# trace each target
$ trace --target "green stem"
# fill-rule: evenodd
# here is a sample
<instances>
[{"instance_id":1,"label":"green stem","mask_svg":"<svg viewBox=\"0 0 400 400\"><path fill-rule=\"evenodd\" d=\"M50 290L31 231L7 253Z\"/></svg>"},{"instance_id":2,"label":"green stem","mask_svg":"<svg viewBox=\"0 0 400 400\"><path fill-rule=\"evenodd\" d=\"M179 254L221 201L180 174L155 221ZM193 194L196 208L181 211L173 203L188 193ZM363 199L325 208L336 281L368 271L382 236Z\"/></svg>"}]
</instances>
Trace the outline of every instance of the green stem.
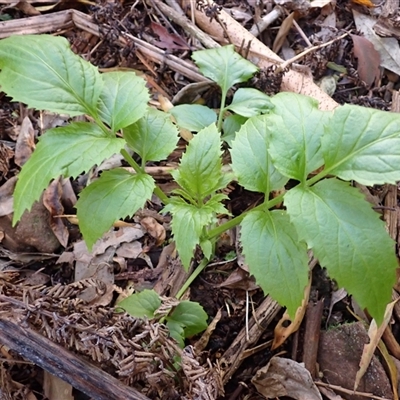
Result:
<instances>
[{"instance_id":1,"label":"green stem","mask_svg":"<svg viewBox=\"0 0 400 400\"><path fill-rule=\"evenodd\" d=\"M330 171L324 170L319 173L305 182L306 185L309 186L310 186L317 182L326 176L329 172Z\"/></svg>"},{"instance_id":2,"label":"green stem","mask_svg":"<svg viewBox=\"0 0 400 400\"><path fill-rule=\"evenodd\" d=\"M166 205L170 202L168 197L156 183L156 185L154 189L154 194L160 199L162 203Z\"/></svg>"},{"instance_id":3,"label":"green stem","mask_svg":"<svg viewBox=\"0 0 400 400\"><path fill-rule=\"evenodd\" d=\"M234 227L240 223L249 211L248 211L209 231L207 237L210 241L213 238L217 237L224 232ZM190 276L184 284L179 291L176 296L177 299L180 299L184 294L188 288L195 279L204 269L208 263L208 259L204 258ZM261 204L250 210L251 211L257 210L268 209L282 202L284 197L284 193L275 198Z\"/></svg>"},{"instance_id":4,"label":"green stem","mask_svg":"<svg viewBox=\"0 0 400 400\"><path fill-rule=\"evenodd\" d=\"M175 298L179 300L184 294L189 287L196 278L204 269L207 265L208 263L208 259L204 258L197 267L192 273L181 288L177 294Z\"/></svg>"},{"instance_id":5,"label":"green stem","mask_svg":"<svg viewBox=\"0 0 400 400\"><path fill-rule=\"evenodd\" d=\"M225 111L225 109L226 97L227 93L222 93L221 103L220 108L219 117L218 115L217 129L220 134L222 130L223 119L223 115Z\"/></svg>"},{"instance_id":6,"label":"green stem","mask_svg":"<svg viewBox=\"0 0 400 400\"><path fill-rule=\"evenodd\" d=\"M215 228L209 231L207 236L208 240L219 236L226 231L240 224L243 219L247 214L249 212L256 210L269 209L283 201L284 193L275 198L259 205L246 212L245 212L238 216Z\"/></svg>"},{"instance_id":7,"label":"green stem","mask_svg":"<svg viewBox=\"0 0 400 400\"><path fill-rule=\"evenodd\" d=\"M84 103L83 105L86 109L87 110L87 114L91 116L96 124L100 127L102 131L106 133L109 137L115 137L115 133L110 130L101 119L98 113L97 109L89 107Z\"/></svg>"},{"instance_id":8,"label":"green stem","mask_svg":"<svg viewBox=\"0 0 400 400\"><path fill-rule=\"evenodd\" d=\"M127 151L126 149L121 149L121 151L120 151L124 158L135 171L136 173L141 174L145 173L145 172L136 162Z\"/></svg>"},{"instance_id":9,"label":"green stem","mask_svg":"<svg viewBox=\"0 0 400 400\"><path fill-rule=\"evenodd\" d=\"M125 149L121 149L121 151L120 151L124 158L135 171L135 172L139 174L143 174L146 173L143 168L141 168ZM155 194L161 201L165 205L169 203L169 199L165 193L164 193L158 185L156 185L154 189Z\"/></svg>"}]
</instances>

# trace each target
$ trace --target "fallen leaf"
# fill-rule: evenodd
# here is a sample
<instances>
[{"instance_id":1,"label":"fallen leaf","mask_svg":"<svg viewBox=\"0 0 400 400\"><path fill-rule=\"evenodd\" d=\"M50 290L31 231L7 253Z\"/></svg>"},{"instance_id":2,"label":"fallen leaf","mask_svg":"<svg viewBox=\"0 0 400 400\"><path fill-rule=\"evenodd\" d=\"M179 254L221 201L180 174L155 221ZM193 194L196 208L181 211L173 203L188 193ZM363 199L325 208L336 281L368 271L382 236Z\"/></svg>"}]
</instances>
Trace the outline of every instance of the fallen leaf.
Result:
<instances>
[{"instance_id":1,"label":"fallen leaf","mask_svg":"<svg viewBox=\"0 0 400 400\"><path fill-rule=\"evenodd\" d=\"M103 254L109 246L117 247L125 242L131 242L135 240L139 239L144 236L145 232L139 225L134 226L121 227L117 230L113 230L106 233L94 246L92 251L93 255Z\"/></svg>"},{"instance_id":2,"label":"fallen leaf","mask_svg":"<svg viewBox=\"0 0 400 400\"><path fill-rule=\"evenodd\" d=\"M64 381L60 378L44 370L43 381L43 386L44 394L48 400L55 400L59 399L68 400L73 400L74 398L73 393L72 395L73 388L70 384Z\"/></svg>"},{"instance_id":3,"label":"fallen leaf","mask_svg":"<svg viewBox=\"0 0 400 400\"><path fill-rule=\"evenodd\" d=\"M329 309L328 318L327 316L326 325L327 325L331 316L334 305L345 298L347 295L346 289L342 288L335 291L333 291L331 298Z\"/></svg>"},{"instance_id":4,"label":"fallen leaf","mask_svg":"<svg viewBox=\"0 0 400 400\"><path fill-rule=\"evenodd\" d=\"M34 16L41 15L40 11L37 10L33 5L26 1L20 1L14 6L28 16Z\"/></svg>"},{"instance_id":5,"label":"fallen leaf","mask_svg":"<svg viewBox=\"0 0 400 400\"><path fill-rule=\"evenodd\" d=\"M13 194L15 185L17 180L17 179L16 175L5 182L0 188L0 217L3 216L11 214L13 211Z\"/></svg>"},{"instance_id":6,"label":"fallen leaf","mask_svg":"<svg viewBox=\"0 0 400 400\"><path fill-rule=\"evenodd\" d=\"M20 128L16 144L15 155L15 162L18 166L22 166L28 159L32 153L35 148L34 137L34 130L31 121L27 115L23 120Z\"/></svg>"},{"instance_id":7,"label":"fallen leaf","mask_svg":"<svg viewBox=\"0 0 400 400\"><path fill-rule=\"evenodd\" d=\"M399 75L400 75L400 47L397 39L393 38L386 38L378 36L373 29L377 21L375 18L362 14L355 10L352 10L357 29L372 43L376 51L380 54L381 62L381 66Z\"/></svg>"},{"instance_id":8,"label":"fallen leaf","mask_svg":"<svg viewBox=\"0 0 400 400\"><path fill-rule=\"evenodd\" d=\"M222 283L217 286L224 287L234 289L240 289L249 291L254 290L260 287L256 283L254 277L250 276L251 275L242 268L238 268L232 272L226 280Z\"/></svg>"},{"instance_id":9,"label":"fallen leaf","mask_svg":"<svg viewBox=\"0 0 400 400\"><path fill-rule=\"evenodd\" d=\"M278 347L283 344L290 335L298 330L304 317L306 310L308 302L310 291L311 283L311 279L309 279L309 282L305 289L304 294L304 298L301 306L296 310L295 318L292 322L288 314L286 311L280 320L277 324L274 330L274 339L272 345L272 351ZM286 325L289 320L290 323L287 327Z\"/></svg>"},{"instance_id":10,"label":"fallen leaf","mask_svg":"<svg viewBox=\"0 0 400 400\"><path fill-rule=\"evenodd\" d=\"M54 234L50 226L50 214L43 204L42 196L39 201L33 203L30 211L25 211L16 227L12 228L16 239L20 245L25 247L30 246L36 248L39 252L46 253L53 253L61 246L57 238ZM9 233L11 237L12 231Z\"/></svg>"},{"instance_id":11,"label":"fallen leaf","mask_svg":"<svg viewBox=\"0 0 400 400\"><path fill-rule=\"evenodd\" d=\"M396 304L397 300L388 304L385 311L384 318L382 324L378 327L374 319L371 321L368 333L370 340L368 344L364 345L362 356L360 362L360 368L357 373L354 385L354 392L360 384L361 379L364 375L369 365L383 333L387 326L390 320L393 310L394 305Z\"/></svg>"},{"instance_id":12,"label":"fallen leaf","mask_svg":"<svg viewBox=\"0 0 400 400\"><path fill-rule=\"evenodd\" d=\"M72 209L75 205L77 201L77 198L72 186L71 181L70 179L62 178L61 181L61 185L62 189L61 191L62 195L61 200L66 209Z\"/></svg>"},{"instance_id":13,"label":"fallen leaf","mask_svg":"<svg viewBox=\"0 0 400 400\"><path fill-rule=\"evenodd\" d=\"M353 49L354 55L358 60L357 70L360 78L365 82L368 87L378 82L380 75L380 55L375 49L373 45L369 40L364 37L356 35L350 34L353 41L354 47Z\"/></svg>"},{"instance_id":14,"label":"fallen leaf","mask_svg":"<svg viewBox=\"0 0 400 400\"><path fill-rule=\"evenodd\" d=\"M118 257L122 257L131 259L135 259L143 252L142 245L139 241L134 241L132 242L126 243L122 243L122 245L117 249L116 253Z\"/></svg>"},{"instance_id":15,"label":"fallen leaf","mask_svg":"<svg viewBox=\"0 0 400 400\"><path fill-rule=\"evenodd\" d=\"M166 237L166 232L164 227L158 222L157 222L155 218L151 217L145 217L141 219L140 223L142 226L147 232L151 236L156 239L156 246L160 245L165 241Z\"/></svg>"},{"instance_id":16,"label":"fallen leaf","mask_svg":"<svg viewBox=\"0 0 400 400\"><path fill-rule=\"evenodd\" d=\"M153 41L153 44L159 47L164 49L175 50L175 49L180 50L190 50L190 48L184 40L180 37L175 34L169 33L167 29L163 26L155 22L151 22L150 26L154 33L159 37L160 41Z\"/></svg>"},{"instance_id":17,"label":"fallen leaf","mask_svg":"<svg viewBox=\"0 0 400 400\"><path fill-rule=\"evenodd\" d=\"M60 181L61 180L57 179L52 181L48 187L44 192L43 197L43 204L50 213L50 226L54 234L57 238L63 247L67 247L68 244L69 234L68 230L64 223L62 218L57 218L64 213L64 209L61 203L62 191Z\"/></svg>"},{"instance_id":18,"label":"fallen leaf","mask_svg":"<svg viewBox=\"0 0 400 400\"><path fill-rule=\"evenodd\" d=\"M203 352L207 346L210 338L216 327L218 323L221 319L222 317L222 313L220 308L217 313L211 322L201 336L199 340L195 343L194 347L197 354L199 354Z\"/></svg>"},{"instance_id":19,"label":"fallen leaf","mask_svg":"<svg viewBox=\"0 0 400 400\"><path fill-rule=\"evenodd\" d=\"M50 276L42 272L25 269L21 269L20 271L19 269L19 283L22 284L29 286L37 286L46 285L50 280Z\"/></svg>"},{"instance_id":20,"label":"fallen leaf","mask_svg":"<svg viewBox=\"0 0 400 400\"><path fill-rule=\"evenodd\" d=\"M14 156L14 151L4 143L0 143L0 177L7 175L8 171L9 171L10 161Z\"/></svg>"},{"instance_id":21,"label":"fallen leaf","mask_svg":"<svg viewBox=\"0 0 400 400\"><path fill-rule=\"evenodd\" d=\"M267 365L257 371L251 381L255 386L258 392L266 398L276 398L282 396L286 396L298 400L322 400L322 397L314 383L309 371L302 365L295 361L288 359L277 357L273 357Z\"/></svg>"},{"instance_id":22,"label":"fallen leaf","mask_svg":"<svg viewBox=\"0 0 400 400\"><path fill-rule=\"evenodd\" d=\"M294 17L294 13L292 11L292 13L288 15L282 23L280 27L276 37L273 44L273 52L277 54L280 50L291 28L293 24Z\"/></svg>"}]
</instances>

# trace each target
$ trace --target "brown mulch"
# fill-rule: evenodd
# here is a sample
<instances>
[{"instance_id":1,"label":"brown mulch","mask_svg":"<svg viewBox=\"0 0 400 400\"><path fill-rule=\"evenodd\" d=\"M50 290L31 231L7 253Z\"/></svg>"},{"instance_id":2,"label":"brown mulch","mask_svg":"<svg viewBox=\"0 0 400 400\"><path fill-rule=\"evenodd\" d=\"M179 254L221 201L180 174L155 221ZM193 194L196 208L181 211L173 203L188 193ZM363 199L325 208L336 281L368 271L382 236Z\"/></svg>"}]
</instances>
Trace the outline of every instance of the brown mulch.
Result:
<instances>
[{"instance_id":1,"label":"brown mulch","mask_svg":"<svg viewBox=\"0 0 400 400\"><path fill-rule=\"evenodd\" d=\"M236 232L229 232L218 242L216 258L191 285L189 298L200 303L215 326L210 332L187 340L185 350L178 347L162 324L138 320L114 310L115 299L133 283L137 290L153 288L169 302L187 277L178 259L168 246L160 245L146 232L138 240L144 257L117 256L116 250L107 260L113 269L106 281L95 274L77 280L79 231L72 221L64 221L61 227L49 226L47 210L40 201L35 212L44 220L41 233L29 231L30 221L18 231L11 227L12 189L21 164L16 158L16 143L26 129L41 134L43 115L0 95L0 338L2 357L0 361L0 399L11 399L244 399L265 399L252 380L275 355L304 364L316 386L315 392L296 393L298 399L328 399L397 398L388 377L390 368L376 356L370 373L355 395L351 389L362 346L369 339L363 324L344 324L355 321L351 300L346 294L334 300L335 285L312 257L313 281L305 319L300 328L278 349L270 350L275 328L283 313L281 307L259 290L252 279L241 269ZM399 75L387 66L372 78L369 69L362 66L362 52L348 34L363 36L355 22L356 12L376 19L379 28L390 38L398 39L398 2L388 1L324 1L322 6L310 8L308 1L271 0L267 1L245 0L217 1L212 7L205 1L196 1L196 8L188 1L141 0L116 2L46 1L10 3L0 1L0 39L13 34L51 33L67 37L73 50L105 72L117 69L133 69L147 80L153 107L161 107L163 97L175 103L187 101L185 89L192 83L205 81L191 62L190 55L195 50L232 42L243 55L253 60L256 55L262 69L250 84L271 94L287 89L314 95L325 109L348 103L385 110L398 110ZM398 188L392 184L382 187L362 188L376 208L380 208L391 236L398 242ZM235 216L258 203L260 197L233 184L229 188L229 209ZM178 148L166 162L148 167L159 184L168 191L172 188L169 172L178 162L186 143L182 138ZM63 188L64 214L74 214L74 202L87 177L83 176ZM395 308L392 327L384 342L397 362L400 358L396 338L399 334L400 312ZM209 107L218 107L218 92L211 86L204 91L197 86L188 98L201 97ZM304 52L301 57L287 64L289 70L276 81L271 80L267 66L278 66ZM159 216L160 205L155 203L141 215L156 219L170 235L168 218ZM248 36L243 37L243 31L255 33L260 40L257 48L246 51ZM54 233L56 229L66 230L66 241L62 246ZM57 392L61 386L54 376L71 384L65 393ZM284 398L295 392L270 391L272 397ZM328 81L334 88L328 95L321 89ZM268 28L260 29L267 16L271 16ZM285 24L292 12L296 25ZM326 369L332 375L322 373L324 363L333 361ZM339 338L356 337L354 344ZM229 17L240 25L226 25ZM317 47L307 55L305 50L313 45ZM98 258L96 268L106 262ZM329 333L336 324L340 329Z\"/></svg>"}]
</instances>

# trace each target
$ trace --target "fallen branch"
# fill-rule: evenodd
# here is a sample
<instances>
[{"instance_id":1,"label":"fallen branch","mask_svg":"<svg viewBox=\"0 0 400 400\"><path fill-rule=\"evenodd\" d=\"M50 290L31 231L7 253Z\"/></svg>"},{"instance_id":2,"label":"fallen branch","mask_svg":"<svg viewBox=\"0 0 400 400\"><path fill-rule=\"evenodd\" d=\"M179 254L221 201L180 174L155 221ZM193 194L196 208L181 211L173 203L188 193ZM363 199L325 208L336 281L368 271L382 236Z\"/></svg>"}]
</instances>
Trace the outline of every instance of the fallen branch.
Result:
<instances>
[{"instance_id":1,"label":"fallen branch","mask_svg":"<svg viewBox=\"0 0 400 400\"><path fill-rule=\"evenodd\" d=\"M125 385L115 378L72 353L31 329L23 327L22 324L0 318L1 343L19 354L26 359L30 361L52 374L67 382L77 389L96 400L118 400L122 399L131 400L148 400L150 399L136 390Z\"/></svg>"}]
</instances>

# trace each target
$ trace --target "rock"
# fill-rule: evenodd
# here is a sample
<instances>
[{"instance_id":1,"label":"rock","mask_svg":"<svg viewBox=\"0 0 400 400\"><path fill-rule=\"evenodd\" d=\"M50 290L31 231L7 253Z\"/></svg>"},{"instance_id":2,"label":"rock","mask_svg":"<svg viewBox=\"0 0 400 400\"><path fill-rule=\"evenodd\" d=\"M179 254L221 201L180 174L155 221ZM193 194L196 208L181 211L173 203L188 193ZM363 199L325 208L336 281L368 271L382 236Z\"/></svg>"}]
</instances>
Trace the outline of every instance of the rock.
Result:
<instances>
[{"instance_id":1,"label":"rock","mask_svg":"<svg viewBox=\"0 0 400 400\"><path fill-rule=\"evenodd\" d=\"M346 324L321 332L319 348L318 361L320 370L323 374L325 381L333 385L337 385L350 390L353 390L356 374L358 370L364 344L369 342L367 330L362 322ZM371 393L376 396L380 396L389 399L393 399L392 389L388 378L378 358L374 355L365 375L364 375L357 390L359 391ZM341 396L347 400L365 400L365 396L351 395L340 393Z\"/></svg>"}]
</instances>

